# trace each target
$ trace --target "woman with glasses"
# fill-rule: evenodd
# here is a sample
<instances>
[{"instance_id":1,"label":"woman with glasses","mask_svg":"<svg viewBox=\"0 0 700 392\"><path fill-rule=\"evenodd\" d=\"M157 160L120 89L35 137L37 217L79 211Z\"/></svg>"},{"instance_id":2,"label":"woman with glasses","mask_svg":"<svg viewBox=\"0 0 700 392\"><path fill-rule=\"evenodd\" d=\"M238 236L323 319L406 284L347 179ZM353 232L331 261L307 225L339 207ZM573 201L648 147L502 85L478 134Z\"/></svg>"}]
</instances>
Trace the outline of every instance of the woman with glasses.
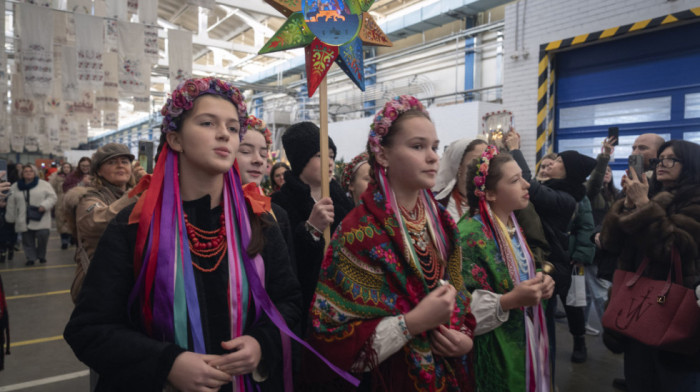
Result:
<instances>
[{"instance_id":1,"label":"woman with glasses","mask_svg":"<svg viewBox=\"0 0 700 392\"><path fill-rule=\"evenodd\" d=\"M654 169L651 186L658 191L651 199L647 196L650 184L645 175L639 178L634 170L629 170L622 183L626 198L614 204L604 221L600 239L603 248L619 256L619 267L626 271L636 271L644 259L648 257L650 264L645 274L655 280L665 280L670 267L673 248L677 251L681 260L684 287L695 288L696 296L700 295L698 285L700 281L700 145L686 141L672 140L665 143L658 149L657 158L651 162ZM683 391L700 390L700 353L691 356L673 353L649 346L627 337L624 343L625 362L625 376L628 389L632 391Z\"/></svg>"}]
</instances>

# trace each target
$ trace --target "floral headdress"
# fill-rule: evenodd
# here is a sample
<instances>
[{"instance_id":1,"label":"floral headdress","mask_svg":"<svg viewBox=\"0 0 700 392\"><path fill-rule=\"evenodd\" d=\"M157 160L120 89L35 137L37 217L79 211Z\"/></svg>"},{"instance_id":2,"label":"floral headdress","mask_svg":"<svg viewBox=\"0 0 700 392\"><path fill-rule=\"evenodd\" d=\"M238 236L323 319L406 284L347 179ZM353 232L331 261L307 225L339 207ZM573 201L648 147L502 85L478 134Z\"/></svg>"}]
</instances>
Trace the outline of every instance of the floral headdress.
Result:
<instances>
[{"instance_id":1,"label":"floral headdress","mask_svg":"<svg viewBox=\"0 0 700 392\"><path fill-rule=\"evenodd\" d=\"M129 218L129 222L138 224L134 255L134 274L136 281L129 297L129 305L141 314L141 326L148 336L173 342L185 349L199 353L205 353L204 326L201 321L200 300L198 296L179 184L179 155L166 143L158 159L153 175L145 176L135 189L148 188L139 199ZM285 378L291 380L291 338L308 348L308 345L291 331L265 291L264 282L264 263L260 254L251 257L245 251L253 238L246 201L237 166L233 165L223 174L224 188L222 193L227 261L229 290L227 295L230 320L228 327L232 338L242 336L245 322L240 316L244 310L245 296L249 295L255 310L251 309L254 325L265 314L282 333L282 342ZM205 94L219 95L229 100L236 106L241 127L240 135L244 135L248 119L244 97L237 88L219 79L204 78L187 80L174 91L161 111L164 117L162 132L171 132L177 130L177 119L187 110L191 109L196 98ZM235 376L232 380L236 390L246 390L247 376ZM248 281L248 291L235 284L243 279ZM285 390L290 392L293 388L290 382L285 381Z\"/></svg>"},{"instance_id":2,"label":"floral headdress","mask_svg":"<svg viewBox=\"0 0 700 392\"><path fill-rule=\"evenodd\" d=\"M479 199L483 199L485 197L486 183L486 178L487 178L490 165L490 160L498 154L498 150L496 146L490 144L482 154L480 160L477 172L477 174L474 179L474 183L476 187L474 193Z\"/></svg>"},{"instance_id":3,"label":"floral headdress","mask_svg":"<svg viewBox=\"0 0 700 392\"><path fill-rule=\"evenodd\" d=\"M429 113L418 99L412 96L402 95L387 102L381 110L377 112L370 129L368 145L370 149L369 153L380 153L381 142L388 133L391 126L402 114L412 110L421 112L429 118ZM419 260L409 239L408 230L401 213L395 194L389 183L387 176L387 170L375 161L374 168L378 181L377 185L384 195L375 195L375 200L383 200L385 205L385 213L393 214L400 225L401 234L407 249L409 249L414 261ZM435 233L437 250L443 260L447 260L450 245L447 241L447 236L439 220L436 202L429 189L423 189L420 194L418 202L423 204L428 214L430 227Z\"/></svg>"},{"instance_id":4,"label":"floral headdress","mask_svg":"<svg viewBox=\"0 0 700 392\"><path fill-rule=\"evenodd\" d=\"M254 130L262 133L265 139L266 144L269 149L272 144L271 132L264 122L264 121L258 118L253 115L249 115L246 124L246 130Z\"/></svg>"},{"instance_id":5,"label":"floral headdress","mask_svg":"<svg viewBox=\"0 0 700 392\"><path fill-rule=\"evenodd\" d=\"M383 108L376 113L370 129L369 139L371 151L375 153L379 152L382 139L386 136L393 122L402 114L409 111L414 110L420 111L429 117L429 113L418 99L412 96L404 95L396 97L385 104Z\"/></svg>"},{"instance_id":6,"label":"floral headdress","mask_svg":"<svg viewBox=\"0 0 700 392\"><path fill-rule=\"evenodd\" d=\"M209 94L222 96L228 99L236 106L240 125L240 138L244 133L247 120L247 110L243 95L238 88L227 82L216 78L199 78L197 79L189 79L181 83L172 93L170 99L169 97L161 110L163 118L161 131L165 133L177 130L178 125L177 120L185 111L192 109L195 99L202 95Z\"/></svg>"},{"instance_id":7,"label":"floral headdress","mask_svg":"<svg viewBox=\"0 0 700 392\"><path fill-rule=\"evenodd\" d=\"M353 160L347 164L344 167L341 179L341 184L344 190L349 192L349 188L351 184L352 178L353 176L362 165L363 163L367 163L369 158L367 152L362 152L362 153L353 158Z\"/></svg>"}]
</instances>

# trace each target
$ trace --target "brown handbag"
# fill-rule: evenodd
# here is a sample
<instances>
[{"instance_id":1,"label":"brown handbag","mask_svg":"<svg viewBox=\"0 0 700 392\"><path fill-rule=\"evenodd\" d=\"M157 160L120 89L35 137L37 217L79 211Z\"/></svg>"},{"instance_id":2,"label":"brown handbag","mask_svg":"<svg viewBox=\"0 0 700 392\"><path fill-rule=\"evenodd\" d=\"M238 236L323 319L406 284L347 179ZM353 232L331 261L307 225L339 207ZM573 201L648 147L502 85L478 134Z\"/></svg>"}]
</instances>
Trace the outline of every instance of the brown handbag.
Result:
<instances>
[{"instance_id":1,"label":"brown handbag","mask_svg":"<svg viewBox=\"0 0 700 392\"><path fill-rule=\"evenodd\" d=\"M681 260L677 250L672 249L672 263L666 281L641 276L651 261L646 256L636 272L617 270L614 275L611 297L602 321L604 327L645 344L662 350L691 355L700 351L700 311L694 291L683 286ZM670 279L675 269L675 283Z\"/></svg>"}]
</instances>

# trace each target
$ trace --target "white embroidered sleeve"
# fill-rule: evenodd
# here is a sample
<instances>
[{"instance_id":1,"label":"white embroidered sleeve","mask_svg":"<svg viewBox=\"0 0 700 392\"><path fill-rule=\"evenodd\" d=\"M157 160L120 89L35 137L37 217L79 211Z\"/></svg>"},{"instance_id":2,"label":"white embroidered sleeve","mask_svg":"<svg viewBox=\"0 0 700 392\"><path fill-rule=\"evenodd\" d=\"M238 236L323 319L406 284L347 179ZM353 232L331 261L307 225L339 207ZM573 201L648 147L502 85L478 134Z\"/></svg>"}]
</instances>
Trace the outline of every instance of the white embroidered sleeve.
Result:
<instances>
[{"instance_id":1,"label":"white embroidered sleeve","mask_svg":"<svg viewBox=\"0 0 700 392\"><path fill-rule=\"evenodd\" d=\"M500 326L509 319L509 311L504 311L500 304L500 299L502 295L485 290L478 289L472 292L471 310L476 320L476 327L474 333L475 337L492 331Z\"/></svg>"},{"instance_id":2,"label":"white embroidered sleeve","mask_svg":"<svg viewBox=\"0 0 700 392\"><path fill-rule=\"evenodd\" d=\"M382 362L401 349L411 338L406 327L404 316L398 316L386 317L380 321L375 330L373 338L372 348L376 354L377 358L377 365ZM371 369L363 358L359 358L352 368L356 371L370 371ZM364 364L364 369L357 369Z\"/></svg>"}]
</instances>

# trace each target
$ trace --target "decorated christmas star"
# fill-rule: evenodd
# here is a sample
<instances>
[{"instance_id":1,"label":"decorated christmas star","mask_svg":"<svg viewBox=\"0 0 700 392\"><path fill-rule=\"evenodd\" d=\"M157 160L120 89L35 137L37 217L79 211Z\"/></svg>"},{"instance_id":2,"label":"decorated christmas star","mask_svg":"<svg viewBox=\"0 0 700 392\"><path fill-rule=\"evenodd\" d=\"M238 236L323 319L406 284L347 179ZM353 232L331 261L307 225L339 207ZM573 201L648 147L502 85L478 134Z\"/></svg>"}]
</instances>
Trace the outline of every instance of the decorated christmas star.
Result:
<instances>
[{"instance_id":1,"label":"decorated christmas star","mask_svg":"<svg viewBox=\"0 0 700 392\"><path fill-rule=\"evenodd\" d=\"M332 65L334 60L363 92L365 88L363 45L382 46L391 46L393 45L368 12L374 0L264 0L269 4L286 16L287 20L259 52L261 54L297 48L305 47L308 96L312 96Z\"/></svg>"}]
</instances>

